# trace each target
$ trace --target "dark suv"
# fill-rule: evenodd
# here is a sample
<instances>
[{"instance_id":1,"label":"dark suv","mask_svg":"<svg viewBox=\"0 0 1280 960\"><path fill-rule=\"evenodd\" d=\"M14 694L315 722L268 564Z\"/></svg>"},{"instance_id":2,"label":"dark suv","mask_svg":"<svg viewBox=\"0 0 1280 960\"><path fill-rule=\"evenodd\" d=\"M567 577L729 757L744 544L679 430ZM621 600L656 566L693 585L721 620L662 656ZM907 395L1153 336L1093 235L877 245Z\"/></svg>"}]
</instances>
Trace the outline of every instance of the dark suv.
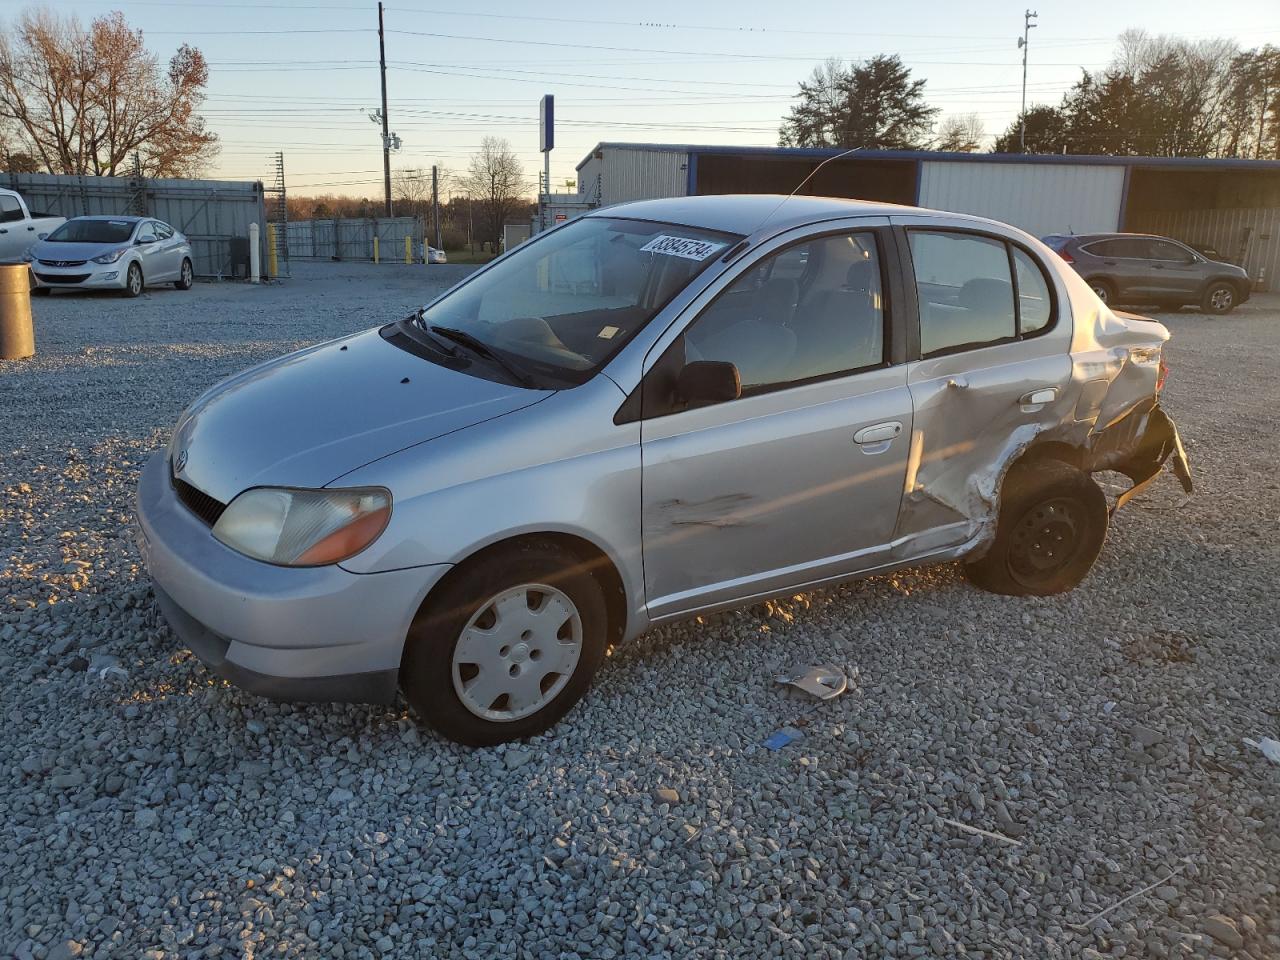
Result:
<instances>
[{"instance_id":1,"label":"dark suv","mask_svg":"<svg viewBox=\"0 0 1280 960\"><path fill-rule=\"evenodd\" d=\"M1168 238L1136 234L1049 235L1042 239L1080 274L1104 303L1152 304L1174 311L1187 304L1197 304L1205 313L1224 314L1249 298L1252 287L1247 273L1238 266L1209 259L1188 246Z\"/></svg>"}]
</instances>

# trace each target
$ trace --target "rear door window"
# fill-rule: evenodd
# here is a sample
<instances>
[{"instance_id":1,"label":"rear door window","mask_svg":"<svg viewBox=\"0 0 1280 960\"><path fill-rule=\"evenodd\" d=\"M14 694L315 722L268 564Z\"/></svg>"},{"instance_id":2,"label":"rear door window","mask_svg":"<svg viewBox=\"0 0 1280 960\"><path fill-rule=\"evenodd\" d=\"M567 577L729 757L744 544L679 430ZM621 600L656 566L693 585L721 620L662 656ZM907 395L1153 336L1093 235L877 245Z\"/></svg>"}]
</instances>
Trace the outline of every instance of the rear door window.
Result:
<instances>
[{"instance_id":1,"label":"rear door window","mask_svg":"<svg viewBox=\"0 0 1280 960\"><path fill-rule=\"evenodd\" d=\"M1017 333L1012 279L1005 244L993 239L967 234L912 231L910 240L920 311L921 354L925 356L988 345L1013 339Z\"/></svg>"},{"instance_id":2,"label":"rear door window","mask_svg":"<svg viewBox=\"0 0 1280 960\"><path fill-rule=\"evenodd\" d=\"M964 232L911 230L909 236L919 309L921 357L930 357L1003 343L1037 334L1053 326L1056 308L1049 281L1040 265L1028 252L999 238Z\"/></svg>"},{"instance_id":3,"label":"rear door window","mask_svg":"<svg viewBox=\"0 0 1280 960\"><path fill-rule=\"evenodd\" d=\"M1192 260L1191 254L1184 248L1171 242L1162 240L1147 240L1149 258L1168 262L1187 263Z\"/></svg>"}]
</instances>

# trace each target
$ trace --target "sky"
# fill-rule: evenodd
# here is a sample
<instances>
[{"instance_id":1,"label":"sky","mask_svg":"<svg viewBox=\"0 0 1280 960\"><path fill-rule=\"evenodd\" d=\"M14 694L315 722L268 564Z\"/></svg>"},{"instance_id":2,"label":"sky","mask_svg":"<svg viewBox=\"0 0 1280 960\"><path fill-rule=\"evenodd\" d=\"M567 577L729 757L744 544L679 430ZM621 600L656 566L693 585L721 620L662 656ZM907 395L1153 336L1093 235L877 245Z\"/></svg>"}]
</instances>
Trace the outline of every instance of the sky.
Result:
<instances>
[{"instance_id":1,"label":"sky","mask_svg":"<svg viewBox=\"0 0 1280 960\"><path fill-rule=\"evenodd\" d=\"M536 4L514 0L411 0L387 3L385 15L389 118L403 145L392 157L393 170L440 166L459 175L486 134L507 139L525 168L532 197L543 162L538 150L538 100L544 92L556 95L557 131L550 172L553 190L568 191L577 165L598 141L772 145L799 81L828 56L852 60L896 52L925 84L926 100L947 115L977 112L985 125L988 145L1017 115L1020 99L1023 2L893 2L721 0ZM198 46L211 64L205 118L223 146L209 174L220 179L272 179L274 152L283 150L290 194L381 195L381 132L366 114L380 103L376 1L312 0L221 3L184 0L53 0L44 5L88 19L118 8L164 62L182 42ZM1246 47L1280 42L1280 4L1272 0L1076 0L1039 4L1029 50L1027 104L1056 103L1084 69L1105 67L1119 32L1131 27L1192 38L1227 37ZM0 0L0 19L12 19L31 2Z\"/></svg>"}]
</instances>

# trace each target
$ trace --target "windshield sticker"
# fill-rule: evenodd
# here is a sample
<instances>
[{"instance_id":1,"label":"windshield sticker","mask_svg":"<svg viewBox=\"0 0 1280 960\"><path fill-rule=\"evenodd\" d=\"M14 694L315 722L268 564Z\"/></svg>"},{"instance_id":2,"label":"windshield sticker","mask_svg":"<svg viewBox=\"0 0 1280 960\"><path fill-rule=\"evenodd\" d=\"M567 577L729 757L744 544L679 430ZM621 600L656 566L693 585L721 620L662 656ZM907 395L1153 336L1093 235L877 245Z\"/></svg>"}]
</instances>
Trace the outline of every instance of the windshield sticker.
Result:
<instances>
[{"instance_id":1,"label":"windshield sticker","mask_svg":"<svg viewBox=\"0 0 1280 960\"><path fill-rule=\"evenodd\" d=\"M725 243L692 239L667 235L660 235L641 247L639 251L654 253L697 261L705 260L725 247Z\"/></svg>"},{"instance_id":2,"label":"windshield sticker","mask_svg":"<svg viewBox=\"0 0 1280 960\"><path fill-rule=\"evenodd\" d=\"M608 325L602 328L601 328L597 335L600 339L611 339L620 332L620 328L612 325Z\"/></svg>"}]
</instances>

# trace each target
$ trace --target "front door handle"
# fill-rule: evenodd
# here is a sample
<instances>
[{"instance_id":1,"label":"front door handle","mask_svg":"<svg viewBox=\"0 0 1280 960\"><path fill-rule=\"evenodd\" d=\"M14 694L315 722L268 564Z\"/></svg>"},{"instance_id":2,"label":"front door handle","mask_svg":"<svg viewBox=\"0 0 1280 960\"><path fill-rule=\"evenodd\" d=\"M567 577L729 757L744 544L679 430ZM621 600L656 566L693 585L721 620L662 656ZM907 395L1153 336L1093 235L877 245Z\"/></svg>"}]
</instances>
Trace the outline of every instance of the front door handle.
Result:
<instances>
[{"instance_id":1,"label":"front door handle","mask_svg":"<svg viewBox=\"0 0 1280 960\"><path fill-rule=\"evenodd\" d=\"M1040 405L1052 402L1058 395L1058 387L1048 387L1034 390L1024 394L1018 400L1019 405Z\"/></svg>"},{"instance_id":2,"label":"front door handle","mask_svg":"<svg viewBox=\"0 0 1280 960\"><path fill-rule=\"evenodd\" d=\"M893 440L900 435L902 428L901 422L893 421L865 427L858 431L854 436L854 442L858 444L875 444Z\"/></svg>"}]
</instances>

